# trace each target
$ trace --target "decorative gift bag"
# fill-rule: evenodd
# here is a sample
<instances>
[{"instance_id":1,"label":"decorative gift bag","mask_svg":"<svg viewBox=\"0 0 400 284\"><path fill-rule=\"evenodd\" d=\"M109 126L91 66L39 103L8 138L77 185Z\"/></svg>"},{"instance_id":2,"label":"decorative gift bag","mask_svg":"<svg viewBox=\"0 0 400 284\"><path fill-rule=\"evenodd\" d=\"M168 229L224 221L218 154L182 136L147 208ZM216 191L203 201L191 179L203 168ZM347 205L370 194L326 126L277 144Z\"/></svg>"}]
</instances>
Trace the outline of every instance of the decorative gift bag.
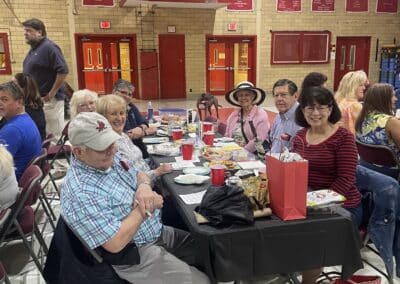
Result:
<instances>
[{"instance_id":1,"label":"decorative gift bag","mask_svg":"<svg viewBox=\"0 0 400 284\"><path fill-rule=\"evenodd\" d=\"M288 159L283 159L283 154L279 154L274 156L268 155L265 156L267 168L268 185L270 197L270 206L274 214L283 220L305 219L306 215L306 201L308 182L308 163L306 160L296 161L288 161Z\"/></svg>"},{"instance_id":2,"label":"decorative gift bag","mask_svg":"<svg viewBox=\"0 0 400 284\"><path fill-rule=\"evenodd\" d=\"M335 284L355 284L359 283L364 284L381 284L381 277L379 276L358 275L353 275L350 279L346 280L336 279L332 282L330 283Z\"/></svg>"}]
</instances>

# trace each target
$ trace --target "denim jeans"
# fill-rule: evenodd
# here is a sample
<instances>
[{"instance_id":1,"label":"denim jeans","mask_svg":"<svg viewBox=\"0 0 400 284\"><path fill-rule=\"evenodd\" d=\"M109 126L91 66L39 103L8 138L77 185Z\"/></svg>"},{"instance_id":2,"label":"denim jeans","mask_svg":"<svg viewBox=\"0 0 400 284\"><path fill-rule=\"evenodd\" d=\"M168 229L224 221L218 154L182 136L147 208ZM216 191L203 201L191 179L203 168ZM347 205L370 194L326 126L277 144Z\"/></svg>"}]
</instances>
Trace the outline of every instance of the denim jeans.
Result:
<instances>
[{"instance_id":1,"label":"denim jeans","mask_svg":"<svg viewBox=\"0 0 400 284\"><path fill-rule=\"evenodd\" d=\"M356 172L356 180L357 186L361 193L372 192L373 200L373 209L368 224L368 232L373 242L379 251L381 257L385 264L388 273L392 278L393 272L393 256L395 256L397 265L396 271L399 276L400 262L400 254L399 231L400 227L399 216L400 211L398 207L400 195L398 181L388 176L359 165Z\"/></svg>"}]
</instances>

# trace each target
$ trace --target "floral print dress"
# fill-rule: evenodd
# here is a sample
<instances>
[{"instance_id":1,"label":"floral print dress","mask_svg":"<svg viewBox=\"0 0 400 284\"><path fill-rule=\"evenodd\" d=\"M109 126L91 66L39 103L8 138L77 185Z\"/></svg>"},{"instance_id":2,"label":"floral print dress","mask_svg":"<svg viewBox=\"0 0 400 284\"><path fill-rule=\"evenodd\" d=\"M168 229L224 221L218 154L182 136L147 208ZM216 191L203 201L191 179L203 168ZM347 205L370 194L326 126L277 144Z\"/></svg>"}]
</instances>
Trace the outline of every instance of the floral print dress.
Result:
<instances>
[{"instance_id":1,"label":"floral print dress","mask_svg":"<svg viewBox=\"0 0 400 284\"><path fill-rule=\"evenodd\" d=\"M385 145L390 147L397 155L400 159L400 149L390 137L388 137L385 127L389 119L394 116L382 113L372 112L367 115L362 123L361 132L357 132L356 135L357 139L362 142L367 144L380 145Z\"/></svg>"}]
</instances>

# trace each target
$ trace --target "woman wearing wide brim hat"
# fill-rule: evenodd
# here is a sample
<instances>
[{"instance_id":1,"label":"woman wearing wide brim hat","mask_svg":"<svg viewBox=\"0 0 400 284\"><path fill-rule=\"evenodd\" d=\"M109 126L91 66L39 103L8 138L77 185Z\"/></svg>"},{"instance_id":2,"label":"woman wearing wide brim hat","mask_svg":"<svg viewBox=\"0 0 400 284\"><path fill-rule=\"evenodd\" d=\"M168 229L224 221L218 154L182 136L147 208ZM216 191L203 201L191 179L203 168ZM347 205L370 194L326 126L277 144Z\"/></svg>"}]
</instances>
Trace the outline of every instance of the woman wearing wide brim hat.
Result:
<instances>
[{"instance_id":1,"label":"woman wearing wide brim hat","mask_svg":"<svg viewBox=\"0 0 400 284\"><path fill-rule=\"evenodd\" d=\"M236 143L242 146L250 152L256 152L255 144L256 136L258 141L263 141L267 138L270 127L268 116L265 110L260 106L266 98L266 94L264 90L255 87L251 82L243 81L238 84L235 89L228 92L225 96L226 100L231 104L240 108L231 113L227 120L227 126L225 136L234 138Z\"/></svg>"}]
</instances>

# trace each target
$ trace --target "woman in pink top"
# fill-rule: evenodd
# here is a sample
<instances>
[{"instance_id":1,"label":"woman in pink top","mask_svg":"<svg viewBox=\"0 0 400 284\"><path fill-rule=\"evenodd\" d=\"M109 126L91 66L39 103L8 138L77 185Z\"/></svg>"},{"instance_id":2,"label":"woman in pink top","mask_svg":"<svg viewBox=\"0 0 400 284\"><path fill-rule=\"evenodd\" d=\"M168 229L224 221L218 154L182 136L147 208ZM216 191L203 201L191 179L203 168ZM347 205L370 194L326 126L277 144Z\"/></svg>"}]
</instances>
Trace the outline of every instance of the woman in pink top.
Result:
<instances>
[{"instance_id":1,"label":"woman in pink top","mask_svg":"<svg viewBox=\"0 0 400 284\"><path fill-rule=\"evenodd\" d=\"M263 142L267 138L270 127L268 116L265 110L260 106L265 99L266 95L262 89L254 87L254 85L250 82L245 81L238 84L236 88L228 92L225 97L229 103L240 108L231 113L227 120L227 126L225 136L234 138L235 142L242 146L247 150L254 153L256 150L255 144L256 140ZM253 130L251 125L255 128Z\"/></svg>"}]
</instances>

